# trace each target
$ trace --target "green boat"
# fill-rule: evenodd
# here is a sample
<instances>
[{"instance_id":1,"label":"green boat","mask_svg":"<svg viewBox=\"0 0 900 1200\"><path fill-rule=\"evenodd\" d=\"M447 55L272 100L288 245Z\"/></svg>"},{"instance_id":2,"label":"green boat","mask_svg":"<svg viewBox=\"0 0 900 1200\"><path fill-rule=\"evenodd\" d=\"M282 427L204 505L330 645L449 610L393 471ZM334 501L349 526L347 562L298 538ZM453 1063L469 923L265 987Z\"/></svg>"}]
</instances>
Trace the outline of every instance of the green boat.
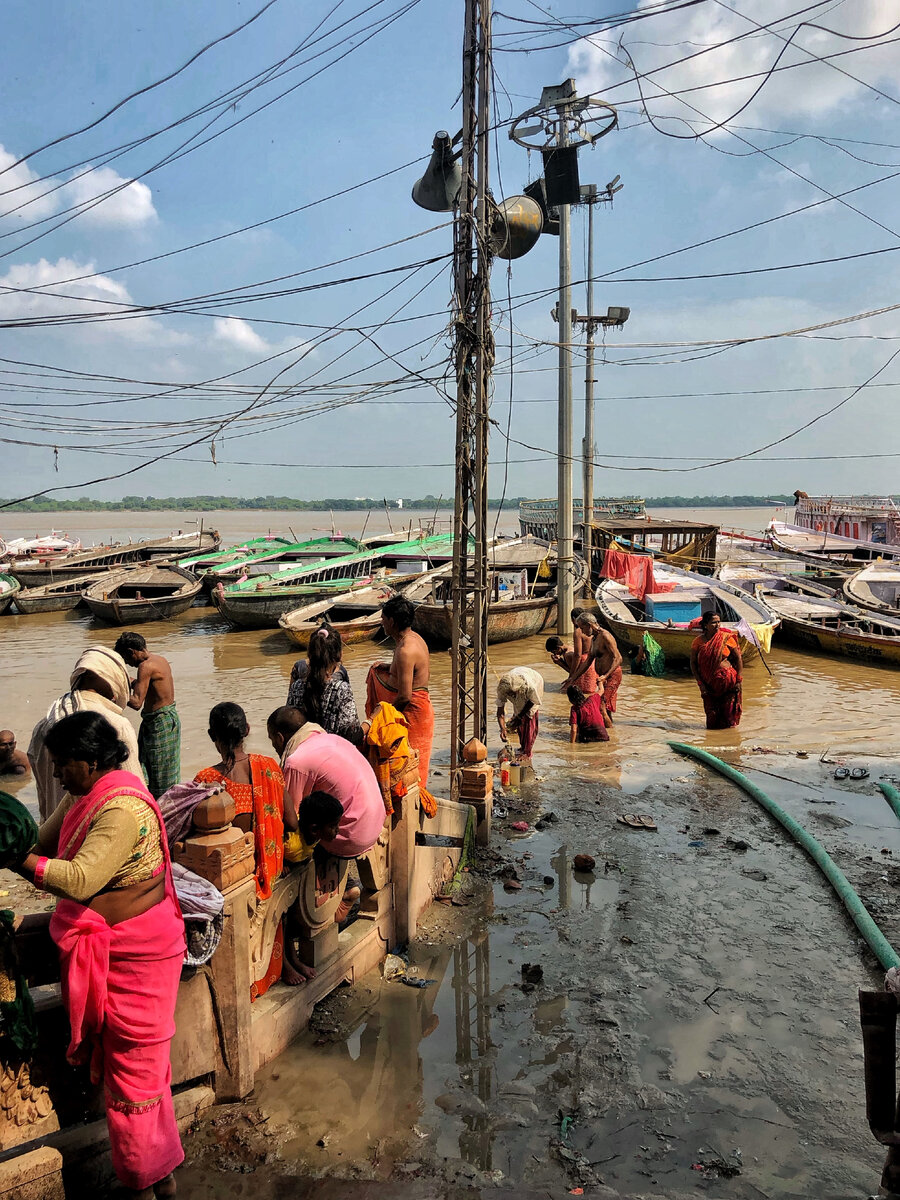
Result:
<instances>
[{"instance_id":1,"label":"green boat","mask_svg":"<svg viewBox=\"0 0 900 1200\"><path fill-rule=\"evenodd\" d=\"M298 542L284 542L279 546L260 547L257 551L246 552L219 564L210 564L206 569L194 568L195 572L200 578L205 592L209 595L218 584L229 586L250 577L257 577L273 573L285 566L295 566L348 556L362 551L366 548L354 539L340 536L330 536Z\"/></svg>"},{"instance_id":2,"label":"green boat","mask_svg":"<svg viewBox=\"0 0 900 1200\"><path fill-rule=\"evenodd\" d=\"M275 552L292 544L288 539L273 535L266 535L239 543L229 547L190 556L179 561L181 566L192 571L196 574L214 567L220 563L230 562L240 558L251 557L270 551Z\"/></svg>"},{"instance_id":3,"label":"green boat","mask_svg":"<svg viewBox=\"0 0 900 1200\"><path fill-rule=\"evenodd\" d=\"M219 610L232 624L247 628L276 628L282 615L310 601L310 597L369 584L376 576L382 581L403 586L433 567L452 560L453 543L452 534L442 534L357 551L340 557L312 563L283 563L278 569L226 586L220 584L213 589L212 598Z\"/></svg>"}]
</instances>

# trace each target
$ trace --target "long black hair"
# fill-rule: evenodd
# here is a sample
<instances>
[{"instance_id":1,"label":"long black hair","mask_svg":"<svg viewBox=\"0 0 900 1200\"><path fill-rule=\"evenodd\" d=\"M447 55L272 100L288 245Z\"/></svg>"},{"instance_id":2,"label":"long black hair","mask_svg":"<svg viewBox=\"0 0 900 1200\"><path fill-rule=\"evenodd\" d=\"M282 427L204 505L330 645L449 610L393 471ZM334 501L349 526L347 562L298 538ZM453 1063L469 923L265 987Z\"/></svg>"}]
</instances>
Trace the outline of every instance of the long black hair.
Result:
<instances>
[{"instance_id":1,"label":"long black hair","mask_svg":"<svg viewBox=\"0 0 900 1200\"><path fill-rule=\"evenodd\" d=\"M339 634L330 624L324 623L310 637L307 654L309 665L301 704L299 706L310 721L321 724L325 690L331 673L340 664L342 656L342 642Z\"/></svg>"},{"instance_id":2,"label":"long black hair","mask_svg":"<svg viewBox=\"0 0 900 1200\"><path fill-rule=\"evenodd\" d=\"M221 749L223 756L223 763L229 770L233 768L235 761L235 754L250 731L244 710L235 702L221 702L213 707L209 715L208 733L212 741Z\"/></svg>"},{"instance_id":3,"label":"long black hair","mask_svg":"<svg viewBox=\"0 0 900 1200\"><path fill-rule=\"evenodd\" d=\"M85 762L104 772L115 769L128 759L129 751L110 722L98 713L90 711L80 711L64 717L51 728L45 737L45 746L53 758L65 762L76 760Z\"/></svg>"}]
</instances>

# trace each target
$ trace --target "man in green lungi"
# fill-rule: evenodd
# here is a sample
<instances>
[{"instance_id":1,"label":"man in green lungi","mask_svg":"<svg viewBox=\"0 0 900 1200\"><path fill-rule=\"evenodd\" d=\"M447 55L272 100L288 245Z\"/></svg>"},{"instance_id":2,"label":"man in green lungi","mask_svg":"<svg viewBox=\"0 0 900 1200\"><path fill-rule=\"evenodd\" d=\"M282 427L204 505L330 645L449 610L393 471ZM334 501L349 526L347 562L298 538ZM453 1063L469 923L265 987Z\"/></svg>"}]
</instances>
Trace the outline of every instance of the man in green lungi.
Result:
<instances>
[{"instance_id":1,"label":"man in green lungi","mask_svg":"<svg viewBox=\"0 0 900 1200\"><path fill-rule=\"evenodd\" d=\"M143 711L138 737L140 761L146 775L148 789L156 799L180 780L180 753L181 723L176 710L173 674L168 660L158 654L148 652L144 636L127 631L118 638L115 648L129 666L137 667L137 676L131 683L131 695L127 706Z\"/></svg>"}]
</instances>

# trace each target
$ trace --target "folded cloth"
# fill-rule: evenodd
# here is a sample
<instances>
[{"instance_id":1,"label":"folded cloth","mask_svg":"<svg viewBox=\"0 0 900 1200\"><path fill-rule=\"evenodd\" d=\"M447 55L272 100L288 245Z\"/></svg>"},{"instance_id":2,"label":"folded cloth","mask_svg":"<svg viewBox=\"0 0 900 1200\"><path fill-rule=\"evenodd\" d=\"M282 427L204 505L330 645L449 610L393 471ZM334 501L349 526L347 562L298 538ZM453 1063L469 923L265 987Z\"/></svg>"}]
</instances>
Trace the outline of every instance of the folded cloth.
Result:
<instances>
[{"instance_id":1,"label":"folded cloth","mask_svg":"<svg viewBox=\"0 0 900 1200\"><path fill-rule=\"evenodd\" d=\"M393 800L401 798L407 791L401 780L413 751L410 742L409 722L405 713L401 713L389 703L382 701L371 712L371 721L366 740L369 750L369 759L379 783L385 803L386 813L393 814ZM419 801L425 816L434 817L437 811L437 804L434 797L427 789L421 775L420 763Z\"/></svg>"},{"instance_id":2,"label":"folded cloth","mask_svg":"<svg viewBox=\"0 0 900 1200\"><path fill-rule=\"evenodd\" d=\"M0 792L0 867L21 861L36 843L38 834L35 822L23 804L14 797L4 792Z\"/></svg>"},{"instance_id":3,"label":"folded cloth","mask_svg":"<svg viewBox=\"0 0 900 1200\"><path fill-rule=\"evenodd\" d=\"M194 967L202 965L210 960L220 941L224 925L224 896L213 884L180 864L173 862L171 870L175 890L185 923L187 947L184 960L186 965Z\"/></svg>"},{"instance_id":4,"label":"folded cloth","mask_svg":"<svg viewBox=\"0 0 900 1200\"><path fill-rule=\"evenodd\" d=\"M158 803L164 822L168 844L171 849L175 842L182 840L190 830L194 810L199 803L222 789L220 784L199 784L195 782L177 783L159 796Z\"/></svg>"}]
</instances>

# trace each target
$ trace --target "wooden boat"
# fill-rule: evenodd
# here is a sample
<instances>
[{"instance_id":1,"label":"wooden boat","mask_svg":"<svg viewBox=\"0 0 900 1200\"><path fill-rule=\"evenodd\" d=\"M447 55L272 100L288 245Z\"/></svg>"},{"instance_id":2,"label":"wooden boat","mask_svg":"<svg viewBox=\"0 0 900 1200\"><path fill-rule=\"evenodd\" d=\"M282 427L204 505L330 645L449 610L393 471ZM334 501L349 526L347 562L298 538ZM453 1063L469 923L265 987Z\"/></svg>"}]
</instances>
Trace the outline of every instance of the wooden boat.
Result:
<instances>
[{"instance_id":1,"label":"wooden boat","mask_svg":"<svg viewBox=\"0 0 900 1200\"><path fill-rule=\"evenodd\" d=\"M310 639L325 622L332 626L340 635L344 645L374 639L381 629L381 606L395 593L392 587L378 585L344 592L332 598L324 598L284 614L277 622L293 644L306 648Z\"/></svg>"},{"instance_id":2,"label":"wooden boat","mask_svg":"<svg viewBox=\"0 0 900 1200\"><path fill-rule=\"evenodd\" d=\"M179 565L199 575L206 571L239 559L269 552L276 553L292 544L290 540L277 535L264 535L229 547L207 552L189 555L179 559Z\"/></svg>"},{"instance_id":3,"label":"wooden boat","mask_svg":"<svg viewBox=\"0 0 900 1200\"><path fill-rule=\"evenodd\" d=\"M487 638L489 645L536 635L554 627L557 619L556 550L549 542L529 535L492 545L488 550L491 597L488 608ZM400 592L417 607L414 627L432 646L449 646L452 638L452 563L428 572ZM576 558L575 595L582 589L587 577L587 566L583 559Z\"/></svg>"},{"instance_id":4,"label":"wooden boat","mask_svg":"<svg viewBox=\"0 0 900 1200\"><path fill-rule=\"evenodd\" d=\"M900 619L881 618L837 600L827 588L788 577L773 577L770 573L760 572L756 582L749 568L722 569L719 577L754 591L780 619L779 636L819 654L887 664L900 667Z\"/></svg>"},{"instance_id":5,"label":"wooden boat","mask_svg":"<svg viewBox=\"0 0 900 1200\"><path fill-rule=\"evenodd\" d=\"M900 557L900 545L887 545L822 531L817 531L772 520L766 530L773 546L792 554L829 558L839 562L870 561L880 557Z\"/></svg>"},{"instance_id":6,"label":"wooden boat","mask_svg":"<svg viewBox=\"0 0 900 1200\"><path fill-rule=\"evenodd\" d=\"M3 554L13 559L48 559L71 554L80 551L82 547L81 540L56 530L51 530L49 534L32 538L21 537L3 543Z\"/></svg>"},{"instance_id":7,"label":"wooden boat","mask_svg":"<svg viewBox=\"0 0 900 1200\"><path fill-rule=\"evenodd\" d=\"M170 618L188 609L201 590L200 582L188 571L173 565L150 565L127 568L110 572L92 583L83 593L84 601L96 618L111 624L126 625Z\"/></svg>"},{"instance_id":8,"label":"wooden boat","mask_svg":"<svg viewBox=\"0 0 900 1200\"><path fill-rule=\"evenodd\" d=\"M210 596L217 585L229 586L247 579L276 573L287 567L345 557L361 551L366 548L354 539L329 536L297 542L287 542L251 549L229 560L202 570L195 566L190 567L202 580L204 591Z\"/></svg>"},{"instance_id":9,"label":"wooden boat","mask_svg":"<svg viewBox=\"0 0 900 1200\"><path fill-rule=\"evenodd\" d=\"M20 585L16 579L10 574L0 574L0 614L6 612L20 591Z\"/></svg>"},{"instance_id":10,"label":"wooden boat","mask_svg":"<svg viewBox=\"0 0 900 1200\"><path fill-rule=\"evenodd\" d=\"M843 586L844 595L849 602L870 611L889 616L900 616L900 564L885 561L874 563L861 569L847 579Z\"/></svg>"},{"instance_id":11,"label":"wooden boat","mask_svg":"<svg viewBox=\"0 0 900 1200\"><path fill-rule=\"evenodd\" d=\"M359 550L352 554L315 562L282 564L269 574L249 578L229 586L218 585L212 592L213 600L224 617L236 625L252 628L274 628L282 615L316 599L335 596L352 588L372 584L376 575L405 582L422 574L435 560L443 562L452 557L452 534L398 543L379 549Z\"/></svg>"},{"instance_id":12,"label":"wooden boat","mask_svg":"<svg viewBox=\"0 0 900 1200\"><path fill-rule=\"evenodd\" d=\"M179 534L165 539L152 539L112 546L99 547L44 562L11 563L10 570L24 588L38 587L91 572L100 572L127 565L156 561L177 562L179 558L198 552L215 550L219 543L219 535L209 530L201 533Z\"/></svg>"},{"instance_id":13,"label":"wooden boat","mask_svg":"<svg viewBox=\"0 0 900 1200\"><path fill-rule=\"evenodd\" d=\"M779 620L765 603L730 583L668 565L654 563L654 577L658 583L676 585L670 591L647 596L643 602L637 600L625 585L606 579L597 587L595 596L602 620L621 644L637 648L641 646L644 633L649 632L662 647L669 662L689 660L692 644L699 630L688 628L689 621L707 610L718 612L723 624L738 633L741 651L746 662L758 656L757 640L766 651Z\"/></svg>"},{"instance_id":14,"label":"wooden boat","mask_svg":"<svg viewBox=\"0 0 900 1200\"><path fill-rule=\"evenodd\" d=\"M94 573L77 576L41 587L22 589L17 595L15 600L17 609L21 614L26 615L71 610L83 603L83 591L101 578L95 571Z\"/></svg>"}]
</instances>

